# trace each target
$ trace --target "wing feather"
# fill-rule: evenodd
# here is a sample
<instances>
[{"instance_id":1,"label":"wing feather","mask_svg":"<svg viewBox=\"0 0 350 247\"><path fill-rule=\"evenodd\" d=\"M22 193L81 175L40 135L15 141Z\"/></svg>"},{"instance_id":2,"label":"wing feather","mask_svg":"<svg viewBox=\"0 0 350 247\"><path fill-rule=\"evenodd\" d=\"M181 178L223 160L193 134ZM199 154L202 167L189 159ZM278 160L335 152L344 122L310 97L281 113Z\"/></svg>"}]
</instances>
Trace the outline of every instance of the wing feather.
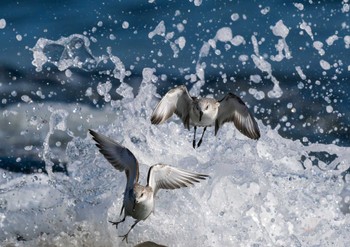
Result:
<instances>
[{"instance_id":1,"label":"wing feather","mask_svg":"<svg viewBox=\"0 0 350 247\"><path fill-rule=\"evenodd\" d=\"M218 130L225 122L233 122L238 130L243 134L252 139L260 139L260 131L257 123L252 114L250 113L248 108L242 100L237 96L229 92L223 99L219 101L220 103L218 115L215 126L215 133L216 135Z\"/></svg>"},{"instance_id":2,"label":"wing feather","mask_svg":"<svg viewBox=\"0 0 350 247\"><path fill-rule=\"evenodd\" d=\"M99 150L104 156L112 165L116 169L120 171L125 171L127 178L127 188L133 188L134 183L138 182L139 174L139 168L137 160L130 150L119 144L113 140L108 137L98 133L90 129L89 131L93 138L96 142L96 146L100 149Z\"/></svg>"},{"instance_id":3,"label":"wing feather","mask_svg":"<svg viewBox=\"0 0 350 247\"><path fill-rule=\"evenodd\" d=\"M147 182L149 186L153 188L155 195L159 189L176 189L189 186L195 183L199 183L201 179L202 180L206 179L209 175L200 174L191 172L177 168L162 164L153 165L149 170Z\"/></svg>"},{"instance_id":4,"label":"wing feather","mask_svg":"<svg viewBox=\"0 0 350 247\"><path fill-rule=\"evenodd\" d=\"M189 114L190 106L192 99L188 92L186 87L183 85L172 89L168 91L168 92L161 100L156 107L152 114L151 119L151 123L156 125L162 123L172 116L174 113L181 118L182 122L184 123L185 127L189 129Z\"/></svg>"}]
</instances>

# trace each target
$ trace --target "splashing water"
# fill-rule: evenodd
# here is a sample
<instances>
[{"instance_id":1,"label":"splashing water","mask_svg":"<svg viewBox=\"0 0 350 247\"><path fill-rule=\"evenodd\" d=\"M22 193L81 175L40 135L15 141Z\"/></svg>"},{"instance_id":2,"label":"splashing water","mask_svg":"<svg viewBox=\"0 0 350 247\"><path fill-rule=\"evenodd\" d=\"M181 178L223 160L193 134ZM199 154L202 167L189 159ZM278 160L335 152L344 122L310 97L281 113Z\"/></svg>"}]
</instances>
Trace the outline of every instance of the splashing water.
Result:
<instances>
[{"instance_id":1,"label":"splashing water","mask_svg":"<svg viewBox=\"0 0 350 247\"><path fill-rule=\"evenodd\" d=\"M247 138L234 128L232 123L225 124L214 137L214 129L208 128L202 146L196 150L192 148L192 132L185 129L176 116L159 126L150 125L150 116L160 97L156 86L160 76L155 68L143 68L141 85L136 92L124 79L131 75L120 58L114 55L110 46L106 48L103 55L96 56L90 48L90 39L80 33L54 40L40 38L32 49L33 55L33 64L38 72L43 71L45 65L51 64L68 77L72 77L72 70L95 71L117 79L121 82L116 91L123 99L113 100L111 92L113 87L111 79L101 82L94 88L86 88L86 95L91 96L95 90L105 103L101 108L92 108L75 104L37 104L29 95L22 95L21 99L25 104L18 108L9 108L3 113L16 129L38 129L43 137L30 137L30 141L36 140L42 147L38 152L47 173L17 174L0 169L0 244L4 246L132 246L141 242L150 241L169 246L350 246L350 214L350 148L335 145L311 144L307 145L281 137L278 133L279 126L273 130L258 120L262 138L256 141ZM118 172L101 156L88 133L89 127L111 137L131 150L138 159L140 166L140 182L145 185L149 166L160 162L196 172L210 175L210 179L188 189L159 192L154 213L145 221L138 224L129 234L129 244L122 242L118 236L126 233L133 221L130 217L117 229L108 222L118 220L126 181L124 173ZM196 70L184 78L191 82L190 94L198 96L206 86L205 73L210 65L204 60L214 54L221 57L224 49L252 44L252 52L238 54L238 60L245 64L250 58L255 66L274 86L266 93L269 99L279 99L284 93L273 69L274 63L292 59L289 38L290 27L280 19L271 26L271 32L279 39L275 45L277 54L268 56L262 50L260 36L256 33L243 37L227 26L216 29L199 47L197 58L192 61ZM178 58L181 52L191 45L182 34L175 38L175 33L167 30L166 21L160 21L152 31L147 32L149 39L160 39L169 45L174 59ZM313 50L323 57L329 47L343 39L346 50L350 45L350 36L331 35L324 42L318 40L314 25L302 19L296 27L306 33ZM293 69L303 81L298 88L304 88L309 78L308 67L295 64ZM337 67L325 58L319 60L319 67L328 71ZM265 99L265 93L252 87L247 91L258 100ZM236 22L247 19L245 14L232 13L231 20ZM56 161L66 166L66 173L54 172ZM254 83L262 83L261 75L251 75L250 80ZM31 113L27 120L30 126L23 127L23 117ZM270 13L270 7L265 7L260 11L264 16ZM329 114L334 111L330 101L325 109ZM303 12L304 4L294 3L296 9ZM26 145L24 151L36 150L35 145ZM128 29L131 22L124 21L121 28ZM202 6L202 1L194 0L194 6ZM177 30L181 33L185 25L178 25ZM0 19L1 26L5 27L7 23ZM287 108L293 110L293 104L288 104ZM16 162L21 163L21 159L17 157Z\"/></svg>"},{"instance_id":2,"label":"splashing water","mask_svg":"<svg viewBox=\"0 0 350 247\"><path fill-rule=\"evenodd\" d=\"M104 71L104 65L111 61L114 67L112 71L113 75L122 82L126 76L130 76L130 71L126 70L124 65L118 57L112 54L112 50L109 46L106 50L106 55L95 57L90 49L90 41L86 36L78 34L74 34L68 37L63 37L56 41L40 38L32 49L33 54L33 58L32 64L36 67L36 71L38 72L42 71L43 67L46 63L51 63L57 67L61 71L65 71L71 68L77 68L86 71L92 71L95 69L99 69L101 73ZM105 71L109 73L107 69Z\"/></svg>"},{"instance_id":3,"label":"splashing water","mask_svg":"<svg viewBox=\"0 0 350 247\"><path fill-rule=\"evenodd\" d=\"M113 138L130 149L140 161L141 179L145 185L147 171L150 165L160 162L210 175L211 179L188 189L159 193L154 214L134 228L129 237L130 246L143 241L152 241L167 245L192 246L232 246L238 243L243 246L255 244L266 246L345 245L349 242L348 233L350 229L349 208L349 175L344 176L344 172L349 168L350 149L332 145L312 144L306 147L299 142L282 138L277 131L264 126L259 122L262 138L258 141L253 141L243 136L230 124L223 125L216 138L212 129L207 132L202 148L191 149L192 132L184 129L179 119L175 118L159 126L150 125L149 117L159 97L154 83L158 80L154 69L144 68L143 79L138 94L134 98L129 88L122 84L118 90L125 98L100 111L116 116L114 120L104 124L92 124L92 128ZM90 136L72 138L66 149L68 176L61 173L51 173L49 178L42 174L23 175L8 181L1 176L0 224L3 230L0 239L4 244L16 242L18 246L58 246L64 244L68 246L119 246L122 240L117 236L126 232L133 222L130 218L116 230L107 220L118 220L125 183L125 175L113 169L97 150ZM51 111L48 134L44 146L44 157L50 157L50 148L46 146L53 131L68 131L67 122L71 116L67 109ZM320 157L320 152L332 157L326 161ZM50 158L44 158L47 166L51 165ZM23 238L26 242L17 242Z\"/></svg>"}]
</instances>

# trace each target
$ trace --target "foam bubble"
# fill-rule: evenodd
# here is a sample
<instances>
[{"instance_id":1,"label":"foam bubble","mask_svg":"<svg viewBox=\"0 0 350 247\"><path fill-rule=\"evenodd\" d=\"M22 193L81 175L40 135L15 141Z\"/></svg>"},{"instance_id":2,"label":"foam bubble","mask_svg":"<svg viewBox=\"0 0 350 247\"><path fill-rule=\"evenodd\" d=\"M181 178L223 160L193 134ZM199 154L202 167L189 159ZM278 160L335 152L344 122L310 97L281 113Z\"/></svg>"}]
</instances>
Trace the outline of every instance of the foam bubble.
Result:
<instances>
[{"instance_id":1,"label":"foam bubble","mask_svg":"<svg viewBox=\"0 0 350 247\"><path fill-rule=\"evenodd\" d=\"M289 29L285 26L282 20L280 20L274 25L276 26L271 27L272 31L275 36L279 36L283 38L286 38L287 37L289 33Z\"/></svg>"},{"instance_id":2,"label":"foam bubble","mask_svg":"<svg viewBox=\"0 0 350 247\"><path fill-rule=\"evenodd\" d=\"M239 14L237 13L233 13L231 16L231 20L233 21L237 21L239 18Z\"/></svg>"},{"instance_id":3,"label":"foam bubble","mask_svg":"<svg viewBox=\"0 0 350 247\"><path fill-rule=\"evenodd\" d=\"M217 32L215 38L220 41L223 42L227 42L232 40L232 32L231 28L227 27L222 27L224 28L220 28Z\"/></svg>"},{"instance_id":4,"label":"foam bubble","mask_svg":"<svg viewBox=\"0 0 350 247\"><path fill-rule=\"evenodd\" d=\"M330 63L322 59L320 61L320 67L321 65L322 69L327 70L329 70L331 67Z\"/></svg>"},{"instance_id":5,"label":"foam bubble","mask_svg":"<svg viewBox=\"0 0 350 247\"><path fill-rule=\"evenodd\" d=\"M1 20L0 18L0 29L4 29L6 26L6 20L2 18Z\"/></svg>"}]
</instances>

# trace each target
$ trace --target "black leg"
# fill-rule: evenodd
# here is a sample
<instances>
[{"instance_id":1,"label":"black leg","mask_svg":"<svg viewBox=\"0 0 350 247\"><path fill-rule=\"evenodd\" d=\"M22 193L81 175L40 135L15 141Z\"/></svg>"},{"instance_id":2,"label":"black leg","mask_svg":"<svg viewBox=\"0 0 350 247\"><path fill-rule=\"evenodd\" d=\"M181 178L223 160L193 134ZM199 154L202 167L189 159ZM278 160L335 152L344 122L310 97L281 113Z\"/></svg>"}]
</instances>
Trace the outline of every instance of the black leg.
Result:
<instances>
[{"instance_id":1,"label":"black leg","mask_svg":"<svg viewBox=\"0 0 350 247\"><path fill-rule=\"evenodd\" d=\"M194 130L193 143L193 148L197 147L196 146L196 139L195 141L196 131L197 127L195 126L194 125Z\"/></svg>"},{"instance_id":2,"label":"black leg","mask_svg":"<svg viewBox=\"0 0 350 247\"><path fill-rule=\"evenodd\" d=\"M117 229L119 224L125 221L126 217L126 215L124 215L124 217L121 221L117 222L116 220L116 222L108 221L117 227L115 228Z\"/></svg>"},{"instance_id":3,"label":"black leg","mask_svg":"<svg viewBox=\"0 0 350 247\"><path fill-rule=\"evenodd\" d=\"M122 215L124 208L124 204L121 209L120 216Z\"/></svg>"},{"instance_id":4,"label":"black leg","mask_svg":"<svg viewBox=\"0 0 350 247\"><path fill-rule=\"evenodd\" d=\"M128 235L130 232L136 225L139 221L140 220L136 220L134 224L133 224L129 230L125 235L120 236L118 237L123 237L122 241L126 240L127 244L128 242Z\"/></svg>"},{"instance_id":5,"label":"black leg","mask_svg":"<svg viewBox=\"0 0 350 247\"><path fill-rule=\"evenodd\" d=\"M197 145L198 148L200 145L201 145L203 137L207 127L204 127L204 129L201 137Z\"/></svg>"},{"instance_id":6,"label":"black leg","mask_svg":"<svg viewBox=\"0 0 350 247\"><path fill-rule=\"evenodd\" d=\"M124 214L124 217L121 221L117 222L118 221L114 222L110 221L109 222L116 226L116 230L118 228L118 224L119 224L125 221L126 217L126 214ZM124 209L124 205L121 210L120 215L122 215Z\"/></svg>"}]
</instances>

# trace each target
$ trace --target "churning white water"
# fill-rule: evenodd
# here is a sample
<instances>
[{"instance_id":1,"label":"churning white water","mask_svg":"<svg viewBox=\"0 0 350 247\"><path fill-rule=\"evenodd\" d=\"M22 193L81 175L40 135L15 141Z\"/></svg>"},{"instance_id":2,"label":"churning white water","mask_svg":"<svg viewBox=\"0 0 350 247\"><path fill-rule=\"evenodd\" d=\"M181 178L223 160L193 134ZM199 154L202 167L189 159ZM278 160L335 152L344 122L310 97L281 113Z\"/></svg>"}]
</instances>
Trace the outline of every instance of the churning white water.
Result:
<instances>
[{"instance_id":1,"label":"churning white water","mask_svg":"<svg viewBox=\"0 0 350 247\"><path fill-rule=\"evenodd\" d=\"M145 68L143 72L143 80L137 95L124 98L103 109L76 112L73 106L52 105L49 112L51 116L42 154L49 176L44 174L16 175L3 171L0 180L0 208L7 213L0 213L1 239L3 246L46 246L132 246L141 242L150 241L170 246L346 246L349 242L350 219L349 208L350 202L349 175L342 174L349 168L350 149L332 145L312 144L306 147L299 142L282 138L275 129L268 128L259 121L261 139L257 141L251 140L242 135L230 124L226 124L215 137L212 129L208 130L201 148L192 149L192 131L185 130L178 119L174 118L159 126L150 125L150 115L160 96L156 93L154 70ZM92 128L113 138L130 149L139 160L141 168L141 181L145 184L148 169L150 165L160 162L201 173L209 174L211 178L191 188L174 191L160 191L156 203L156 210L147 220L138 224L129 235L129 244L122 243L118 235L124 234L134 221L129 217L117 230L107 220L117 220L120 212L125 182L125 175L113 169L98 151L87 132L87 128ZM72 137L60 158L66 161L68 174L50 172L55 146L49 139L58 133ZM75 136L74 131L79 127L83 132L81 137ZM320 153L333 157L325 161L319 158ZM122 85L125 94L129 89L127 85ZM111 116L108 121L103 121L104 116Z\"/></svg>"}]
</instances>

